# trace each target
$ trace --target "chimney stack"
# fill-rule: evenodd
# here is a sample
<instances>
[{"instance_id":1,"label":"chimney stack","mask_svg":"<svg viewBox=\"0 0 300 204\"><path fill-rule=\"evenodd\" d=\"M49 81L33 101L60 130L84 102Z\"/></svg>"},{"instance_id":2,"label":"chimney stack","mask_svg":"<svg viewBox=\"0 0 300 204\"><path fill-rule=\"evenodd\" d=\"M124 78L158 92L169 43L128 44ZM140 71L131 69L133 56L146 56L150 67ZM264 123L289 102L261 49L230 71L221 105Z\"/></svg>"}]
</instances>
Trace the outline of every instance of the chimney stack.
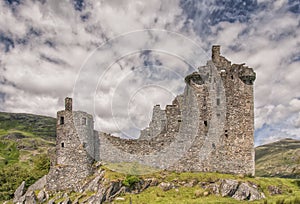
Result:
<instances>
[{"instance_id":1,"label":"chimney stack","mask_svg":"<svg viewBox=\"0 0 300 204\"><path fill-rule=\"evenodd\" d=\"M212 48L212 61L215 63L219 62L220 54L220 45L213 45Z\"/></svg>"},{"instance_id":2,"label":"chimney stack","mask_svg":"<svg viewBox=\"0 0 300 204\"><path fill-rule=\"evenodd\" d=\"M66 97L65 100L65 111L72 111L72 98Z\"/></svg>"}]
</instances>

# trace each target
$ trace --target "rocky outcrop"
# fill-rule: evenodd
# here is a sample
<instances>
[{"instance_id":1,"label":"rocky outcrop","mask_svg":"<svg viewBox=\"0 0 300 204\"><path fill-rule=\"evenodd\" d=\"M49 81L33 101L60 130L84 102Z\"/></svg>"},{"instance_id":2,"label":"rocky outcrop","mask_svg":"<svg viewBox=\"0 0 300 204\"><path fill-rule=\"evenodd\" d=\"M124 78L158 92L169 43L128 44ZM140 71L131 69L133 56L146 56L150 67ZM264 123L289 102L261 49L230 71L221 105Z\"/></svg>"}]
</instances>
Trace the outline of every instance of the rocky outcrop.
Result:
<instances>
[{"instance_id":1,"label":"rocky outcrop","mask_svg":"<svg viewBox=\"0 0 300 204\"><path fill-rule=\"evenodd\" d=\"M265 198L265 196L264 194L259 192L256 185L252 185L249 183L241 183L236 190L235 194L232 197L236 199L237 200L248 200L250 201L257 200Z\"/></svg>"},{"instance_id":2,"label":"rocky outcrop","mask_svg":"<svg viewBox=\"0 0 300 204\"><path fill-rule=\"evenodd\" d=\"M229 179L225 179L212 184L208 184L205 188L209 190L213 193L218 195L219 194L223 197L228 196L233 198L237 200L248 200L250 201L264 199L265 197L264 193L260 191L258 187L254 184L247 182L240 182L236 180Z\"/></svg>"},{"instance_id":3,"label":"rocky outcrop","mask_svg":"<svg viewBox=\"0 0 300 204\"><path fill-rule=\"evenodd\" d=\"M238 181L234 180L229 180L229 179L227 180L223 180L221 183L219 190L221 194L221 196L226 197L224 196L228 196L232 197L235 193L239 185Z\"/></svg>"},{"instance_id":4,"label":"rocky outcrop","mask_svg":"<svg viewBox=\"0 0 300 204\"><path fill-rule=\"evenodd\" d=\"M249 182L242 182L231 179L221 179L211 182L202 182L195 179L188 181L181 181L177 179L167 182L161 182L156 178L138 179L128 185L124 180L110 180L105 177L105 170L101 169L91 177L90 177L80 184L79 191L75 193L71 191L55 192L50 192L45 189L46 183L45 184L46 178L42 178L28 188L25 194L25 181L18 188L15 193L14 203L23 204L45 203L52 204L75 204L84 203L88 204L110 202L114 200L123 200L122 195L129 193L137 194L152 186L156 186L164 191L174 189L178 191L180 187L193 187L198 186L204 189L203 191L195 192L195 197L206 196L213 194L224 197L226 196L231 197L237 200L244 200L248 201L257 200L265 198L264 194L260 190L258 186ZM278 188L273 187L274 191L279 192Z\"/></svg>"},{"instance_id":5,"label":"rocky outcrop","mask_svg":"<svg viewBox=\"0 0 300 204\"><path fill-rule=\"evenodd\" d=\"M46 175L42 177L29 187L28 187L27 191L34 191L42 189L46 186L47 181L46 178L47 176Z\"/></svg>"},{"instance_id":6,"label":"rocky outcrop","mask_svg":"<svg viewBox=\"0 0 300 204\"><path fill-rule=\"evenodd\" d=\"M183 186L186 187L192 187L198 185L206 190L202 194L201 190L200 193L194 193L196 194L200 194L204 196L211 194L219 195L223 197L231 197L237 200L246 200L250 201L264 199L265 197L264 193L260 191L260 189L255 184L248 182L240 182L236 180L230 179L222 179L224 180L220 180L213 182L199 182L195 180L193 180L189 182L180 182L176 180L174 180L172 184L172 182L163 182L158 185L163 191L165 191Z\"/></svg>"},{"instance_id":7,"label":"rocky outcrop","mask_svg":"<svg viewBox=\"0 0 300 204\"><path fill-rule=\"evenodd\" d=\"M24 180L21 184L16 190L14 194L14 198L13 202L16 203L22 202L21 199L22 195L23 196L25 192L25 182Z\"/></svg>"},{"instance_id":8,"label":"rocky outcrop","mask_svg":"<svg viewBox=\"0 0 300 204\"><path fill-rule=\"evenodd\" d=\"M268 190L271 196L272 195L282 194L282 193L281 189L276 186L268 186Z\"/></svg>"},{"instance_id":9,"label":"rocky outcrop","mask_svg":"<svg viewBox=\"0 0 300 204\"><path fill-rule=\"evenodd\" d=\"M46 185L46 175L45 175L29 187L28 188L26 192L25 191L25 182L24 180L21 184L17 189L14 194L14 197L13 202L17 204L27 204L41 203L47 200L49 197L44 190L44 189ZM38 191L39 191L37 195L33 192Z\"/></svg>"},{"instance_id":10,"label":"rocky outcrop","mask_svg":"<svg viewBox=\"0 0 300 204\"><path fill-rule=\"evenodd\" d=\"M167 183L163 182L159 184L159 187L164 191L171 190L169 189L175 188L175 185L172 183Z\"/></svg>"}]
</instances>

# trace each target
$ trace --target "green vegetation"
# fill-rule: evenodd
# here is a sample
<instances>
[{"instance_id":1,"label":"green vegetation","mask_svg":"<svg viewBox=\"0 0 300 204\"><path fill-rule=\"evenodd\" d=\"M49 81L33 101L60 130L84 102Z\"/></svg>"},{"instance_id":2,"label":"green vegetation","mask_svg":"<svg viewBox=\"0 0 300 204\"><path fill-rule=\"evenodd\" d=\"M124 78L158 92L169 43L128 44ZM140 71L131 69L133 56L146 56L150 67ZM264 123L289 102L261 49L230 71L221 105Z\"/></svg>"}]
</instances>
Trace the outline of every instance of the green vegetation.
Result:
<instances>
[{"instance_id":1,"label":"green vegetation","mask_svg":"<svg viewBox=\"0 0 300 204\"><path fill-rule=\"evenodd\" d=\"M16 146L17 146L15 142L8 140L1 140L0 143L0 169L6 165L11 164L18 162L19 156L19 152Z\"/></svg>"},{"instance_id":2,"label":"green vegetation","mask_svg":"<svg viewBox=\"0 0 300 204\"><path fill-rule=\"evenodd\" d=\"M260 146L256 148L256 175L259 176L268 176L268 177L272 176L290 178L300 178L300 141L295 140L291 139L285 139L280 141Z\"/></svg>"},{"instance_id":3,"label":"green vegetation","mask_svg":"<svg viewBox=\"0 0 300 204\"><path fill-rule=\"evenodd\" d=\"M221 179L234 179L243 182L249 182L257 185L260 190L265 194L266 199L250 202L256 204L282 204L298 204L300 200L300 180L296 179L275 178L265 177L244 177L240 175L236 175L216 173L186 172L180 173L165 171L160 171L150 174L134 176L116 172L105 166L100 168L105 169L105 177L112 180L122 180L122 183L127 186L131 186L136 182L142 179L153 178L157 179L158 183L162 182L189 183L193 181L213 183ZM164 191L160 188L156 186L155 187L151 187L138 194L124 194L125 201L118 200L113 202L118 203L129 203L131 198L132 203L147 204L158 203L167 204L172 203L177 204L185 203L189 204L198 203L250 203L246 201L238 201L232 198L214 195L210 192L200 187L200 184L193 187L187 187L181 186L176 189L172 189L168 191ZM275 195L271 195L268 189L271 186L275 186L281 189L282 194Z\"/></svg>"},{"instance_id":4,"label":"green vegetation","mask_svg":"<svg viewBox=\"0 0 300 204\"><path fill-rule=\"evenodd\" d=\"M49 117L30 114L16 113L8 113L0 112L0 135L8 135L9 132L13 130L14 131L19 131L22 133L27 133L30 135L38 136L46 139L49 140L49 137L55 138L55 134L56 119L54 118Z\"/></svg>"},{"instance_id":5,"label":"green vegetation","mask_svg":"<svg viewBox=\"0 0 300 204\"><path fill-rule=\"evenodd\" d=\"M235 203L250 203L246 201L238 201L232 198L228 197L222 197L211 193L207 190L203 189L198 185L194 187L180 187L176 189L172 189L168 191L164 191L157 187L151 187L139 194L126 194L124 197L126 201L114 201L117 203L128 203L131 198L132 203L148 204L152 204L158 203L167 204L172 203L177 204L185 203L189 204L198 203L226 203L230 204ZM266 199L250 202L253 203L259 203L263 204L268 203L273 203L275 204L280 203L289 204L287 203L295 204L299 203L300 199L300 191L299 187L300 181L298 180L287 179L273 178L241 178L234 176L236 180L237 179L241 181L248 181L257 184L267 197ZM224 174L217 174L213 175L213 173L208 174L200 173L191 173L175 174L179 177L174 177L174 173L168 175L164 172L167 180L173 178L179 181L184 181L188 182L189 180L194 179L201 178L200 182L209 181L215 179L219 179L228 178L228 175ZM268 186L275 186L274 185L279 187L283 190L281 195L270 195L268 190Z\"/></svg>"},{"instance_id":6,"label":"green vegetation","mask_svg":"<svg viewBox=\"0 0 300 204\"><path fill-rule=\"evenodd\" d=\"M158 171L160 171L160 169L154 168L148 166L142 165L136 162L134 163L124 162L120 162L122 163L108 163L104 165L107 167L107 168L117 172L122 172L123 174L130 175L141 175L154 173Z\"/></svg>"},{"instance_id":7,"label":"green vegetation","mask_svg":"<svg viewBox=\"0 0 300 204\"><path fill-rule=\"evenodd\" d=\"M139 177L138 177L134 175L127 175L125 179L123 180L122 184L128 187L130 187L134 184L140 181Z\"/></svg>"},{"instance_id":8,"label":"green vegetation","mask_svg":"<svg viewBox=\"0 0 300 204\"><path fill-rule=\"evenodd\" d=\"M33 183L44 175L48 173L50 165L50 162L47 156L48 155L43 154L39 155L32 160L27 163L22 163L20 162L12 164L9 164L2 168L0 172L0 201L3 200L8 200L12 198L13 198L13 194L15 190L22 182L22 181L26 181L26 187L30 186Z\"/></svg>"},{"instance_id":9,"label":"green vegetation","mask_svg":"<svg viewBox=\"0 0 300 204\"><path fill-rule=\"evenodd\" d=\"M116 203L128 203L131 197L132 203L147 204L153 204L157 203L168 204L172 203L173 204L180 204L184 203L187 204L210 203L226 203L230 204L235 203L239 203L235 199L231 198L223 198L219 196L212 195L204 196L203 189L199 187L181 187L177 189L172 189L168 191L164 191L157 187L152 187L147 189L143 192L139 194L134 195L134 194L125 196L125 201L116 201Z\"/></svg>"},{"instance_id":10,"label":"green vegetation","mask_svg":"<svg viewBox=\"0 0 300 204\"><path fill-rule=\"evenodd\" d=\"M20 185L23 180L26 181L26 185L27 187L34 183L39 178L48 173L50 162L47 152L49 148L54 146L55 138L55 130L56 120L53 118L28 114L0 113L0 201L11 199L16 188Z\"/></svg>"}]
</instances>

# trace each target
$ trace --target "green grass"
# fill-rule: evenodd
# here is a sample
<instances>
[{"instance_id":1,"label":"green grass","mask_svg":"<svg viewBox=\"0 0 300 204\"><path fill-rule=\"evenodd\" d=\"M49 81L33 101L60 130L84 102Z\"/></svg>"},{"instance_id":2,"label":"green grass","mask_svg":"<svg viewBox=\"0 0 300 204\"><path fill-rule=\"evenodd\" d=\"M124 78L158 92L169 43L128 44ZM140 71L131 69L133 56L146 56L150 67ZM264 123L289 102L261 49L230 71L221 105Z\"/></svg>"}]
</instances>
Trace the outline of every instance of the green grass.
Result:
<instances>
[{"instance_id":1,"label":"green grass","mask_svg":"<svg viewBox=\"0 0 300 204\"><path fill-rule=\"evenodd\" d=\"M249 203L248 201L238 201L232 198L228 197L223 197L216 195L211 194L207 196L204 196L203 193L199 196L195 196L197 191L204 192L205 190L199 187L180 187L176 190L177 189L172 189L168 191L164 191L157 187L152 187L139 194L127 194L123 197L127 199L124 201L114 201L117 203L128 203L131 197L132 203L147 204L153 204L157 203L168 204L172 203L176 204L187 203L185 204L192 203L229 203L227 204L236 203ZM256 201L252 201L251 203L277 203L284 200L283 204L284 203L297 203L300 199L300 191L297 185L294 180L284 179L279 180L272 178L251 178L253 179L246 178L244 181L250 180L255 183L258 184L267 197L267 198L262 200ZM267 188L270 185L276 185L281 186L284 190L282 195L278 195L274 196L269 195ZM204 176L197 175L202 173L195 173L196 175L191 175L191 177L198 178L204 178ZM204 179L205 181L210 179L209 177Z\"/></svg>"},{"instance_id":2,"label":"green grass","mask_svg":"<svg viewBox=\"0 0 300 204\"><path fill-rule=\"evenodd\" d=\"M126 200L124 201L115 201L115 203L128 203L131 197L132 203L147 204L153 204L157 203L166 204L188 204L211 203L226 203L230 204L233 203L237 203L235 199L231 198L224 198L219 196L213 195L203 196L205 195L196 196L197 192L204 192L203 188L197 187L181 187L177 189L172 189L168 191L164 191L157 187L150 187L140 194L128 194L124 196ZM245 202L239 202L242 203L247 203Z\"/></svg>"},{"instance_id":3,"label":"green grass","mask_svg":"<svg viewBox=\"0 0 300 204\"><path fill-rule=\"evenodd\" d=\"M158 171L160 171L160 169L154 168L144 165L142 165L136 162L135 163L125 162L122 162L118 163L107 163L105 164L106 168L110 169L116 172L120 172L124 174L131 175L141 175L154 173Z\"/></svg>"},{"instance_id":4,"label":"green grass","mask_svg":"<svg viewBox=\"0 0 300 204\"><path fill-rule=\"evenodd\" d=\"M199 182L217 182L221 179L234 179L243 182L250 182L256 184L261 191L266 195L266 199L258 201L252 201L251 203L275 203L273 204L282 203L300 203L300 180L294 179L263 177L244 177L236 175L215 173L191 172L186 172L180 173L165 171L161 171L146 175L135 176L134 181L138 181L140 179L154 178L158 180L158 182L171 182L175 183L182 182L188 183L193 180L197 180ZM192 187L178 187L178 189L172 189L168 191L164 191L157 187L151 187L139 194L126 194L120 197L125 197L125 201L113 201L116 203L129 203L130 197L132 202L141 204L145 203L150 204L160 203L164 204L177 203L216 203L250 203L245 201L238 201L234 199L211 194L207 196L202 195L205 190L198 186ZM106 170L105 177L111 180L119 180L126 181L131 176L121 173L115 172L104 166L103 168ZM278 186L282 191L282 195L270 195L268 188L270 186ZM200 197L195 195L200 191Z\"/></svg>"},{"instance_id":5,"label":"green grass","mask_svg":"<svg viewBox=\"0 0 300 204\"><path fill-rule=\"evenodd\" d=\"M55 133L56 119L48 117L28 114L4 113L0 112L0 201L11 199L15 190L21 183L25 179L27 187L44 175L48 173L49 165L49 159L47 154L46 154L49 147L53 147L55 143Z\"/></svg>"},{"instance_id":6,"label":"green grass","mask_svg":"<svg viewBox=\"0 0 300 204\"><path fill-rule=\"evenodd\" d=\"M4 167L6 165L12 164L18 162L19 156L19 152L17 148L17 144L15 142L7 140L0 140L0 158L1 156L0 165L0 169Z\"/></svg>"}]
</instances>

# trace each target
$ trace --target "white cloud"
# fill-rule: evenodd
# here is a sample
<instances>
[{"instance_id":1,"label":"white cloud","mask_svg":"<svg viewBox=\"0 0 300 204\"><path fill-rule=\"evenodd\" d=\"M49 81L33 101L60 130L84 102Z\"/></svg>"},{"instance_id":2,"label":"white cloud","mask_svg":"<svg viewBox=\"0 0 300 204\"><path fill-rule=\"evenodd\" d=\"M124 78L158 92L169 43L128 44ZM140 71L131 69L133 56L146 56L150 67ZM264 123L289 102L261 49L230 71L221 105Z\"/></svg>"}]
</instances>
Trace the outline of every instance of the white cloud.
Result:
<instances>
[{"instance_id":1,"label":"white cloud","mask_svg":"<svg viewBox=\"0 0 300 204\"><path fill-rule=\"evenodd\" d=\"M138 127L144 126L151 116L151 106L161 100L162 105L170 101L170 93L177 94L182 90L183 80L179 77L192 70L175 55L171 55L180 53L186 60L191 56L198 55L200 59L189 61L198 62L197 66L204 64L208 57L204 51L194 52L194 48L180 38L171 38L167 35L153 35L148 42L147 46L167 48L172 52L156 52L149 61L160 60L165 67L171 67L176 74L167 71L158 73L163 75L167 80L156 82L167 90L156 89L155 93L151 88L146 90L151 96L145 104L143 92L137 94L129 108L123 108L129 102L123 99L125 95L129 101L131 94L137 93L137 88L145 85L145 80L149 76L156 77L145 71L141 76L130 70L133 65L143 66L144 57L133 53L113 65L106 74L103 74L107 66L103 68L99 62L99 57L106 59L112 59L123 51L129 48L145 48L145 40L142 34L117 43L109 50L96 53L95 57L88 58L92 51L107 40L128 32L150 28L165 29L183 34L203 47L208 48L213 44L221 43L223 55L235 63L245 62L257 72L257 79L255 83L255 122L256 128L261 128L265 124L273 125L299 114L299 88L300 82L298 78L300 62L292 59L299 55L300 36L299 21L299 16L287 11L286 1L275 1L267 4L267 11L259 9L250 15L250 20L245 22L220 22L211 28L208 16L216 8L211 4L201 2L195 3L194 7L202 11L196 18L187 20L187 14L179 4L179 0L173 1L135 1L131 0L121 1L85 1L85 9L81 12L74 10L73 5L69 1L49 0L44 3L37 1L24 1L13 11L3 0L0 4L0 33L10 37L14 42L14 49L0 55L1 65L1 80L5 81L0 86L0 92L6 93L5 100L1 105L1 110L16 112L28 112L55 116L56 111L63 106L63 97L73 94L73 89L80 78L77 78L82 65L95 66L90 72L82 73L87 75L81 87L87 97L82 99L82 104L90 104L95 94L95 110L99 129L110 130L117 132L118 128L114 122L110 108L113 100L118 100L114 105L114 111L118 111L118 119L123 129L133 124ZM295 119L291 128L284 133L298 132L299 120ZM98 87L90 87L100 79L102 80ZM85 21L80 20L82 15L88 16ZM201 29L208 29L212 30L200 33ZM5 45L0 43L1 53ZM94 112L94 106L89 109ZM193 26L198 25L199 29ZM143 114L147 115L146 120Z\"/></svg>"}]
</instances>

